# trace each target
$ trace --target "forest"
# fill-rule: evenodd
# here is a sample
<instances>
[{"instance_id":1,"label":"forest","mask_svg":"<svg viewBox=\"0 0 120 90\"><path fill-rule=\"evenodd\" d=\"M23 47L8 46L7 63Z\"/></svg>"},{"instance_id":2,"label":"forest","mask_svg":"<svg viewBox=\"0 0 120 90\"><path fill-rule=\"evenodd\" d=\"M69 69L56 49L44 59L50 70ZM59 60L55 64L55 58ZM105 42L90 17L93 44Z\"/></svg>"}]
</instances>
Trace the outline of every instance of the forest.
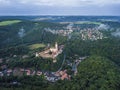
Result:
<instances>
[{"instance_id":1,"label":"forest","mask_svg":"<svg viewBox=\"0 0 120 90\"><path fill-rule=\"evenodd\" d=\"M120 86L120 37L113 36L111 33L118 31L119 31L120 26L120 22L108 21L96 20L99 18L97 17L83 17L87 20L90 20L90 23L75 24L72 28L77 31L75 31L70 35L72 36L69 40L69 36L65 36L57 34L54 34L47 31L44 29L59 30L65 30L66 28L69 24L60 24L59 20L54 21L41 21L33 20L29 19L34 17L28 17L30 18L12 20L10 23L11 19L7 19L7 21L1 20L0 27L0 59L4 59L3 60L2 64L0 61L0 71L6 72L5 71L8 68L14 69L15 68L29 68L32 70L40 70L44 72L45 71L50 71L54 72L58 70L61 66L62 65L62 70L63 70L67 69L71 76L70 80L58 80L58 81L54 83L46 80L44 75L38 76L37 75L31 76L27 76L23 74L22 76L14 76L14 75L0 77L0 90L119 90ZM35 53L38 52L43 51L49 44L53 47L55 42L58 42L59 45L64 45L63 53L57 56L57 63L53 63L51 58L47 59L40 57L35 57ZM102 33L108 38L99 39L94 41L90 40L82 40L79 35L78 32L83 29L94 28L98 28L101 23L109 26L106 30L105 28L100 30L101 34ZM80 57L87 57L85 60L81 61L77 68L77 71L78 69L77 75L73 75L73 73L70 66L67 65L67 61L72 62L76 62L74 61ZM75 21L79 19L81 20L81 18L77 17L76 18L72 17L66 17L65 20L60 20L61 21L70 20L75 22ZM7 65L6 69L1 68L5 65ZM65 63L62 64L64 58L65 55ZM78 27L80 27L80 30L78 30ZM104 18L106 17L101 17Z\"/></svg>"}]
</instances>

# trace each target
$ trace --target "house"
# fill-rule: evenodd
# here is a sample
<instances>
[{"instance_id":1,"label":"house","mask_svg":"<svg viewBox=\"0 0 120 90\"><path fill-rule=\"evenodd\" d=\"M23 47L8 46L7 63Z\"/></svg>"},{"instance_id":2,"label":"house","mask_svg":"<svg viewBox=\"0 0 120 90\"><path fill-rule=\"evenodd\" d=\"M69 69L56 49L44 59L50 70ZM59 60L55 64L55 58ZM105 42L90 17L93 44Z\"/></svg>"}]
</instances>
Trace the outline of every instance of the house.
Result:
<instances>
[{"instance_id":1,"label":"house","mask_svg":"<svg viewBox=\"0 0 120 90\"><path fill-rule=\"evenodd\" d=\"M2 64L1 69L6 69L7 67L7 65L3 65Z\"/></svg>"},{"instance_id":2,"label":"house","mask_svg":"<svg viewBox=\"0 0 120 90\"><path fill-rule=\"evenodd\" d=\"M68 74L66 73L61 76L61 80L68 79Z\"/></svg>"},{"instance_id":3,"label":"house","mask_svg":"<svg viewBox=\"0 0 120 90\"><path fill-rule=\"evenodd\" d=\"M0 72L0 77L4 76L3 72Z\"/></svg>"},{"instance_id":4,"label":"house","mask_svg":"<svg viewBox=\"0 0 120 90\"><path fill-rule=\"evenodd\" d=\"M21 68L20 71L23 72L26 70Z\"/></svg>"},{"instance_id":5,"label":"house","mask_svg":"<svg viewBox=\"0 0 120 90\"><path fill-rule=\"evenodd\" d=\"M18 57L16 56L18 55L13 55L14 58Z\"/></svg>"},{"instance_id":6,"label":"house","mask_svg":"<svg viewBox=\"0 0 120 90\"><path fill-rule=\"evenodd\" d=\"M55 72L54 75L56 76L60 76L60 73L59 72Z\"/></svg>"},{"instance_id":7,"label":"house","mask_svg":"<svg viewBox=\"0 0 120 90\"><path fill-rule=\"evenodd\" d=\"M22 58L24 59L30 57L27 55L23 55Z\"/></svg>"},{"instance_id":8,"label":"house","mask_svg":"<svg viewBox=\"0 0 120 90\"><path fill-rule=\"evenodd\" d=\"M44 74L47 81L54 82L55 82L60 79L60 77L55 75L55 73L51 72L53 73L49 72L45 72Z\"/></svg>"},{"instance_id":9,"label":"house","mask_svg":"<svg viewBox=\"0 0 120 90\"><path fill-rule=\"evenodd\" d=\"M26 70L25 71L27 76L31 75L31 71L28 69Z\"/></svg>"},{"instance_id":10,"label":"house","mask_svg":"<svg viewBox=\"0 0 120 90\"><path fill-rule=\"evenodd\" d=\"M12 69L8 69L7 72L7 76L10 76L12 74L13 70Z\"/></svg>"},{"instance_id":11,"label":"house","mask_svg":"<svg viewBox=\"0 0 120 90\"><path fill-rule=\"evenodd\" d=\"M52 75L54 76L47 76L46 79L47 80L51 82L55 82L61 78L56 76Z\"/></svg>"},{"instance_id":12,"label":"house","mask_svg":"<svg viewBox=\"0 0 120 90\"><path fill-rule=\"evenodd\" d=\"M61 80L70 79L70 77L67 73L67 70L63 70L65 71L59 71L55 73L55 76L59 77Z\"/></svg>"},{"instance_id":13,"label":"house","mask_svg":"<svg viewBox=\"0 0 120 90\"><path fill-rule=\"evenodd\" d=\"M42 74L42 72L41 71L37 71L36 75L41 76Z\"/></svg>"}]
</instances>

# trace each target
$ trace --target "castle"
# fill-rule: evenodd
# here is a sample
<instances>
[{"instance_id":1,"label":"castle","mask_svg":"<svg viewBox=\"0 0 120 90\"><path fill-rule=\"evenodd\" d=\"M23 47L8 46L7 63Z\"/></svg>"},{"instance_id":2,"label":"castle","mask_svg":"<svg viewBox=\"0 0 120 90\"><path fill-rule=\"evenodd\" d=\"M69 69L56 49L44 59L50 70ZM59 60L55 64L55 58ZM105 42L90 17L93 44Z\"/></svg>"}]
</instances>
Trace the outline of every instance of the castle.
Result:
<instances>
[{"instance_id":1,"label":"castle","mask_svg":"<svg viewBox=\"0 0 120 90\"><path fill-rule=\"evenodd\" d=\"M56 42L54 47L50 48L48 48L48 49L38 53L36 53L36 57L50 58L54 59L61 53L62 53L63 46L62 45L60 46L59 47L57 42Z\"/></svg>"}]
</instances>

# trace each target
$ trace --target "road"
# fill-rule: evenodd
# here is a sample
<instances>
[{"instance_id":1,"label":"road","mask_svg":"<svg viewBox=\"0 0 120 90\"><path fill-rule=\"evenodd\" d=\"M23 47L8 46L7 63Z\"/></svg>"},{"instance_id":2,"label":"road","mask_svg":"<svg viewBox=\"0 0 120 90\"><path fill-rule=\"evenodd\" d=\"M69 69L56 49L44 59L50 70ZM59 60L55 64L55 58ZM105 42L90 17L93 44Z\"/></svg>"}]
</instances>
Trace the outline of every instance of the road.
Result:
<instances>
[{"instance_id":1,"label":"road","mask_svg":"<svg viewBox=\"0 0 120 90\"><path fill-rule=\"evenodd\" d=\"M57 70L57 72L61 70L63 66L65 61L66 55L64 53L64 58L60 68Z\"/></svg>"}]
</instances>

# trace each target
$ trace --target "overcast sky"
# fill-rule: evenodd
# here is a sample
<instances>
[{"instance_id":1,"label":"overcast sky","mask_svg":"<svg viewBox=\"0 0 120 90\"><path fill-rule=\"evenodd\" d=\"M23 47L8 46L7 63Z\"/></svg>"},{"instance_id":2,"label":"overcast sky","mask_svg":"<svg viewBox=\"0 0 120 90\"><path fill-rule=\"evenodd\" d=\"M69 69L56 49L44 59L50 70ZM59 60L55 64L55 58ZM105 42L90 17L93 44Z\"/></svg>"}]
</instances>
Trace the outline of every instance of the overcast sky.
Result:
<instances>
[{"instance_id":1,"label":"overcast sky","mask_svg":"<svg viewBox=\"0 0 120 90\"><path fill-rule=\"evenodd\" d=\"M0 15L105 15L120 16L120 0L0 0Z\"/></svg>"}]
</instances>

